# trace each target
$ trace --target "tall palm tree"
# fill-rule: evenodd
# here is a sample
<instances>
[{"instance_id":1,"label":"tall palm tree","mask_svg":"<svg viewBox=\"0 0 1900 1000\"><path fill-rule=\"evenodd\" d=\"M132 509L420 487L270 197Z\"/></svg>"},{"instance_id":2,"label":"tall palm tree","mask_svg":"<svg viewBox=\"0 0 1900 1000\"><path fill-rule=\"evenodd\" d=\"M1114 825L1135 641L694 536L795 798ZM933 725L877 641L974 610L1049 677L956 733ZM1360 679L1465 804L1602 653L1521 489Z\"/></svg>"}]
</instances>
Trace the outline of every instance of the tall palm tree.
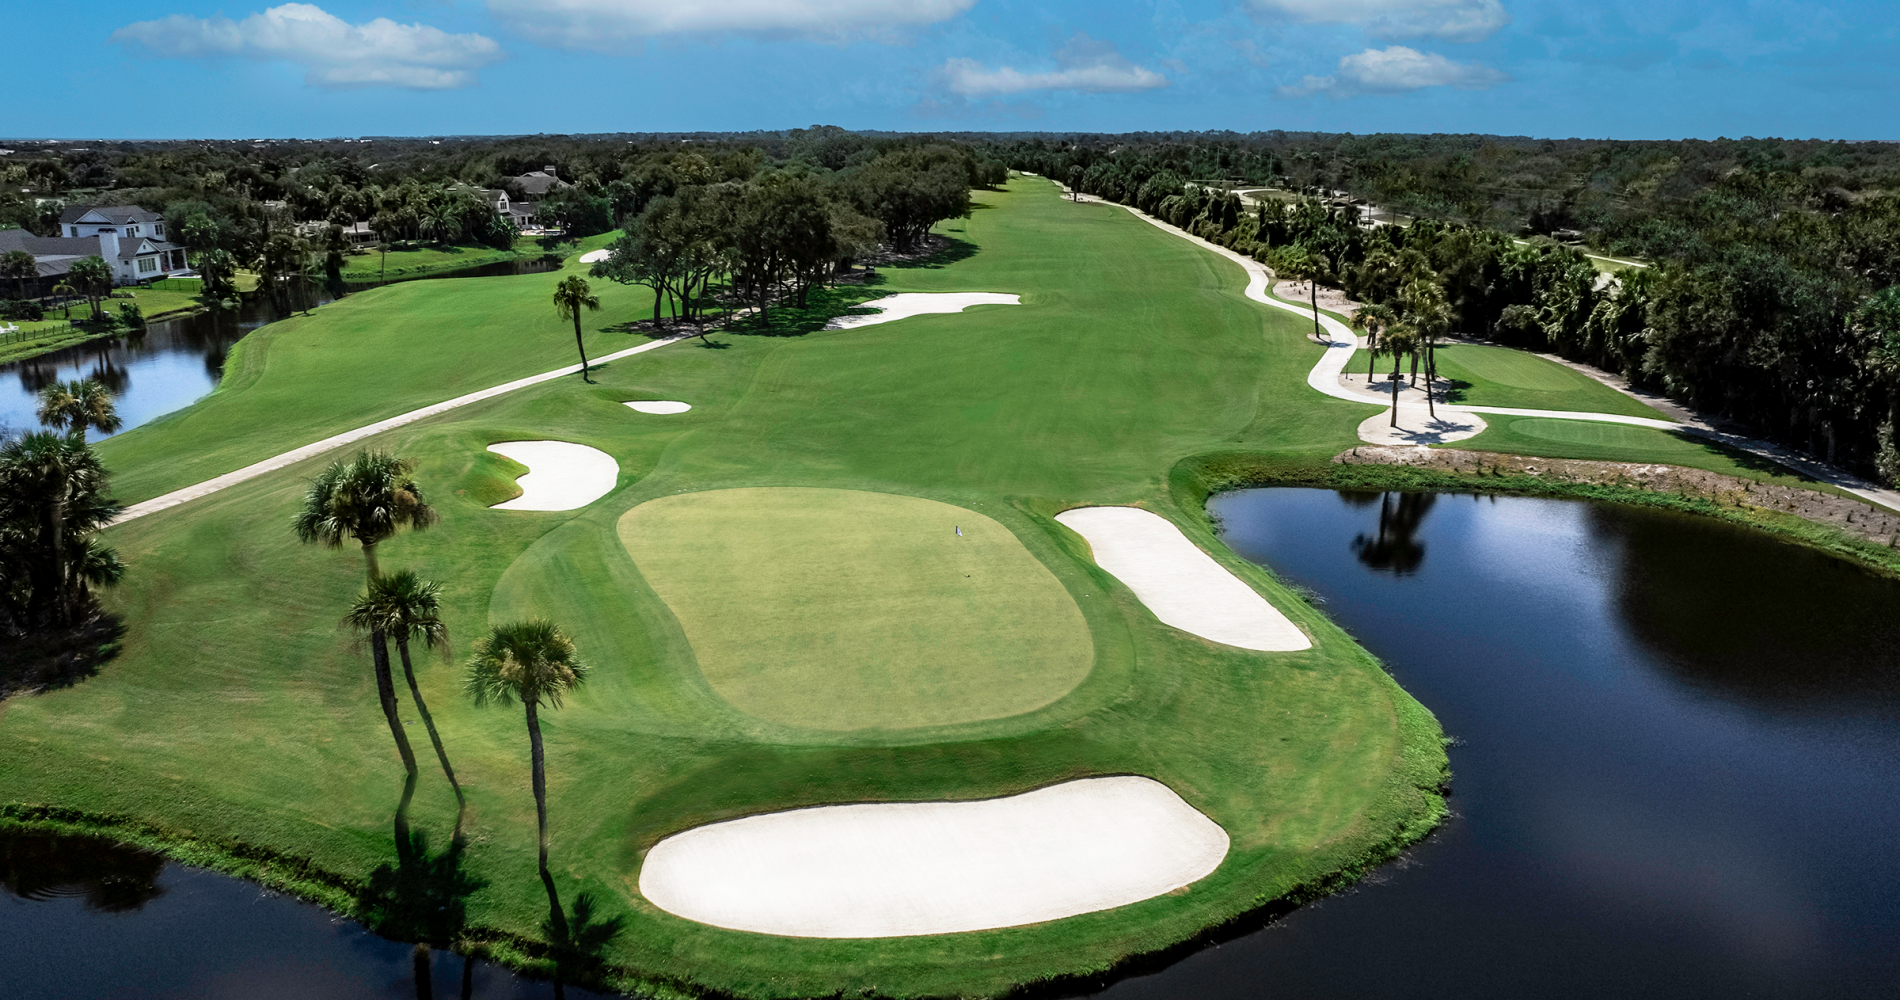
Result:
<instances>
[{"instance_id":1,"label":"tall palm tree","mask_svg":"<svg viewBox=\"0 0 1900 1000\"><path fill-rule=\"evenodd\" d=\"M54 285L50 290L51 294L62 298L63 316L66 320L70 320L70 298L79 294L79 288L67 282L63 281Z\"/></svg>"},{"instance_id":2,"label":"tall palm tree","mask_svg":"<svg viewBox=\"0 0 1900 1000\"><path fill-rule=\"evenodd\" d=\"M1320 321L1320 315L1317 303L1317 282L1326 273L1323 257L1305 247L1296 245L1283 252L1277 270L1291 279L1308 283L1311 291L1315 339L1324 339Z\"/></svg>"},{"instance_id":3,"label":"tall palm tree","mask_svg":"<svg viewBox=\"0 0 1900 1000\"><path fill-rule=\"evenodd\" d=\"M101 319L104 315L100 305L103 296L109 293L113 279L111 266L101 257L94 255L72 262L67 273L71 281L87 298L94 320Z\"/></svg>"},{"instance_id":4,"label":"tall palm tree","mask_svg":"<svg viewBox=\"0 0 1900 1000\"><path fill-rule=\"evenodd\" d=\"M440 517L426 501L413 475L413 463L384 451L364 451L347 460L335 461L311 481L302 506L292 524L300 541L339 548L347 538L361 543L371 583L380 575L375 547L404 527L419 530L432 526Z\"/></svg>"},{"instance_id":5,"label":"tall palm tree","mask_svg":"<svg viewBox=\"0 0 1900 1000\"><path fill-rule=\"evenodd\" d=\"M1384 304L1363 305L1351 316L1351 325L1353 329L1367 332L1368 372L1368 384L1369 388L1374 376L1374 365L1376 361L1378 333L1392 325L1396 318L1392 309Z\"/></svg>"},{"instance_id":6,"label":"tall palm tree","mask_svg":"<svg viewBox=\"0 0 1900 1000\"><path fill-rule=\"evenodd\" d=\"M411 842L407 820L407 812L413 796L418 776L417 762L403 727L394 688L387 646L384 618L375 604L373 595L376 579L372 576L370 596L359 597L344 619L345 624L368 635L380 704L405 771L405 784L395 817L395 835L399 858L406 858Z\"/></svg>"},{"instance_id":7,"label":"tall palm tree","mask_svg":"<svg viewBox=\"0 0 1900 1000\"><path fill-rule=\"evenodd\" d=\"M44 425L81 435L89 428L108 434L115 432L121 425L110 390L96 378L53 383L41 390L36 417Z\"/></svg>"},{"instance_id":8,"label":"tall palm tree","mask_svg":"<svg viewBox=\"0 0 1900 1000\"><path fill-rule=\"evenodd\" d=\"M1451 309L1443 287L1436 279L1428 277L1410 282L1402 289L1401 294L1406 321L1419 335L1426 355L1426 395L1429 413L1435 417L1435 409L1432 402L1432 389L1435 379L1435 340L1449 331L1451 324ZM1417 357L1414 353L1414 374L1416 377Z\"/></svg>"},{"instance_id":9,"label":"tall palm tree","mask_svg":"<svg viewBox=\"0 0 1900 1000\"><path fill-rule=\"evenodd\" d=\"M567 939L567 925L547 863L548 851L545 766L542 739L537 712L542 705L559 709L564 695L582 684L589 669L578 660L574 644L555 624L542 618L492 627L491 633L477 641L467 671L464 689L478 707L493 701L505 706L518 699L523 705L531 744L532 787L537 807L539 873L549 898L552 923L559 939Z\"/></svg>"},{"instance_id":10,"label":"tall palm tree","mask_svg":"<svg viewBox=\"0 0 1900 1000\"><path fill-rule=\"evenodd\" d=\"M1397 427L1397 407L1400 388L1401 358L1407 354L1416 354L1420 339L1416 330L1406 323L1397 323L1387 329L1378 352L1393 357L1392 384L1392 398L1390 426Z\"/></svg>"},{"instance_id":11,"label":"tall palm tree","mask_svg":"<svg viewBox=\"0 0 1900 1000\"><path fill-rule=\"evenodd\" d=\"M592 381L588 377L588 364L582 335L581 316L583 309L600 312L601 306L599 298L592 294L590 284L579 275L570 275L558 284L553 295L553 301L561 319L572 319L577 345L581 359L581 374L584 381Z\"/></svg>"},{"instance_id":12,"label":"tall palm tree","mask_svg":"<svg viewBox=\"0 0 1900 1000\"><path fill-rule=\"evenodd\" d=\"M417 683L409 645L412 639L419 638L431 649L446 647L447 630L439 615L439 584L420 580L413 571L401 570L373 581L367 594L359 600L351 614L353 623L360 621L365 629L373 625L395 641L408 686L446 777L454 790L458 805L456 836L460 837L461 821L466 808L465 797L446 754L443 743Z\"/></svg>"}]
</instances>

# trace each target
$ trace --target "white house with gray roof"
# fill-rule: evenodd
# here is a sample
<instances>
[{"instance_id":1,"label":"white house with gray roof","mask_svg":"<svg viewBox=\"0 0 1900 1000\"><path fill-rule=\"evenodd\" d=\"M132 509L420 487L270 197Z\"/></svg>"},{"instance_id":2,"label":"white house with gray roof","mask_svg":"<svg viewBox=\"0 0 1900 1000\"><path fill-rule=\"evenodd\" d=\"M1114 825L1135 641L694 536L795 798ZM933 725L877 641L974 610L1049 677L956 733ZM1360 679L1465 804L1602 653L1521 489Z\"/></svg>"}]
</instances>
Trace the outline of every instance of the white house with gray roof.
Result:
<instances>
[{"instance_id":1,"label":"white house with gray roof","mask_svg":"<svg viewBox=\"0 0 1900 1000\"><path fill-rule=\"evenodd\" d=\"M134 206L99 206L75 205L65 208L60 219L59 248L44 244L48 250L58 250L46 256L79 258L96 254L113 266L116 284L132 284L190 271L186 258L186 248L166 241L166 227L162 215ZM38 257L42 255L32 247L21 246ZM82 242L91 248L77 253L82 247Z\"/></svg>"}]
</instances>

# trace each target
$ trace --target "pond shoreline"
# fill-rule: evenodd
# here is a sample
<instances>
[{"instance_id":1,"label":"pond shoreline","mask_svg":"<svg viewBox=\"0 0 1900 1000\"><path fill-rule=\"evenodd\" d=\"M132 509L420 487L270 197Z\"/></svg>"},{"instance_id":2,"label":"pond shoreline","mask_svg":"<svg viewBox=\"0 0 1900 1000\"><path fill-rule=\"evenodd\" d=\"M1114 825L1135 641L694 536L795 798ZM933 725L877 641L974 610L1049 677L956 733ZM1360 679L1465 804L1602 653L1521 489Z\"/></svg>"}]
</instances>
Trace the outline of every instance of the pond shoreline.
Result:
<instances>
[{"instance_id":1,"label":"pond shoreline","mask_svg":"<svg viewBox=\"0 0 1900 1000\"><path fill-rule=\"evenodd\" d=\"M1857 498L1762 482L1680 466L1550 458L1461 450L1362 445L1336 454L1322 465L1308 458L1247 453L1222 453L1183 460L1171 477L1185 509L1206 511L1206 502L1219 493L1264 486L1309 486L1347 490L1449 491L1487 494L1597 500L1641 506L1665 507L1757 528L1785 541L1826 552L1877 575L1900 579L1900 518Z\"/></svg>"}]
</instances>

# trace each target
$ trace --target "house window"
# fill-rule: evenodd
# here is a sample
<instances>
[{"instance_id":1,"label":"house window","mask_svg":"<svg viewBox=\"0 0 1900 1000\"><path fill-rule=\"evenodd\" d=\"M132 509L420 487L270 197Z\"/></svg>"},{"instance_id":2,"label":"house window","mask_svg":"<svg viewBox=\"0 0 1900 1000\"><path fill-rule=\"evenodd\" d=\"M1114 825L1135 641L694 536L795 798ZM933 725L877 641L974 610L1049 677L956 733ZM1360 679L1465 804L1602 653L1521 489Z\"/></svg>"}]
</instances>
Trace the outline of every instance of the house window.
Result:
<instances>
[{"instance_id":1,"label":"house window","mask_svg":"<svg viewBox=\"0 0 1900 1000\"><path fill-rule=\"evenodd\" d=\"M141 257L137 259L138 271L142 274L154 272L158 270L158 263L156 257Z\"/></svg>"}]
</instances>

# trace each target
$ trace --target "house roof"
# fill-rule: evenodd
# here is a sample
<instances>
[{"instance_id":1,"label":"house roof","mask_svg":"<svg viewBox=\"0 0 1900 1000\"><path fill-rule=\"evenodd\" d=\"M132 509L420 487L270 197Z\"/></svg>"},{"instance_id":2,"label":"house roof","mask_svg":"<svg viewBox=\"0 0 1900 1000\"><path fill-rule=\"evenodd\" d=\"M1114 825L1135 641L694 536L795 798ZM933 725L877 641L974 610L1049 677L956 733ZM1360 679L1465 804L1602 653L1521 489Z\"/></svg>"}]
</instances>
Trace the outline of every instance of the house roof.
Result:
<instances>
[{"instance_id":1,"label":"house roof","mask_svg":"<svg viewBox=\"0 0 1900 1000\"><path fill-rule=\"evenodd\" d=\"M118 256L120 260L131 260L139 257L183 248L177 245L159 240L145 239L122 240Z\"/></svg>"},{"instance_id":2,"label":"house roof","mask_svg":"<svg viewBox=\"0 0 1900 1000\"><path fill-rule=\"evenodd\" d=\"M97 236L75 238L55 237L39 237L23 229L0 230L0 253L19 250L31 253L36 257L57 256L73 256L78 257L99 255L99 240Z\"/></svg>"},{"instance_id":3,"label":"house roof","mask_svg":"<svg viewBox=\"0 0 1900 1000\"><path fill-rule=\"evenodd\" d=\"M551 188L568 186L569 185L553 174L543 171L532 171L511 179L527 194L538 197L546 194Z\"/></svg>"},{"instance_id":4,"label":"house roof","mask_svg":"<svg viewBox=\"0 0 1900 1000\"><path fill-rule=\"evenodd\" d=\"M110 225L127 225L162 221L162 214L148 211L136 206L109 206L71 205L62 210L60 224L68 225L87 221L87 216L96 214L97 224Z\"/></svg>"}]
</instances>

